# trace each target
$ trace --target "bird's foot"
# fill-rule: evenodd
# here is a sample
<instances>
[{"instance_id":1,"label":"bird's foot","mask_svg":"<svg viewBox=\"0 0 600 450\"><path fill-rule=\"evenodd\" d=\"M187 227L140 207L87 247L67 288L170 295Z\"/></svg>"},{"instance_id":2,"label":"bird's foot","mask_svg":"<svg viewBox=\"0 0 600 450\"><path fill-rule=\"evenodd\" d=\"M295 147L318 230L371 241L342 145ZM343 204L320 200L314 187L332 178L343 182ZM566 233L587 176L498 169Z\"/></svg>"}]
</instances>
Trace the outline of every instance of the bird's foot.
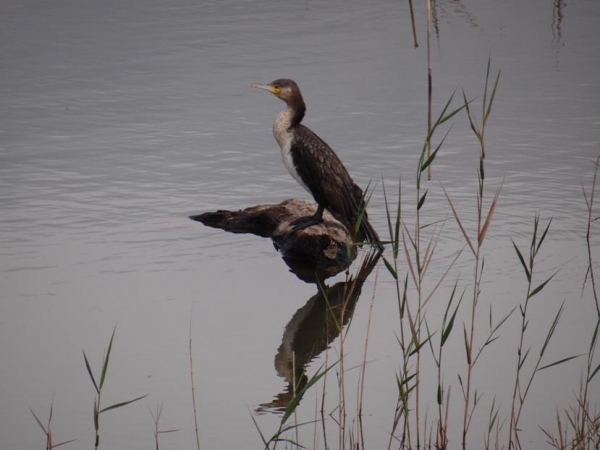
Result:
<instances>
[{"instance_id":1,"label":"bird's foot","mask_svg":"<svg viewBox=\"0 0 600 450\"><path fill-rule=\"evenodd\" d=\"M307 217L302 217L291 222L292 229L293 233L312 226L317 224L321 222L321 218L313 216L309 216Z\"/></svg>"}]
</instances>

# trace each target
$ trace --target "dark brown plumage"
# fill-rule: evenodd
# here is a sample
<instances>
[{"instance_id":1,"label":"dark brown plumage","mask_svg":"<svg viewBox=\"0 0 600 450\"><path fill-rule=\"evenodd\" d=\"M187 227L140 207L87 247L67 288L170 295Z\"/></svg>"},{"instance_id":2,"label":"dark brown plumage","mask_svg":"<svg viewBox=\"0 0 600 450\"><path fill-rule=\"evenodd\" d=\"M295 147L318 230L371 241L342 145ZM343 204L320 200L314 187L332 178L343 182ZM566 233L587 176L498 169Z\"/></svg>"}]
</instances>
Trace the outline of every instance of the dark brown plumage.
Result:
<instances>
[{"instance_id":1,"label":"dark brown plumage","mask_svg":"<svg viewBox=\"0 0 600 450\"><path fill-rule=\"evenodd\" d=\"M320 222L325 208L337 219L346 225L352 233L362 240L378 243L380 238L369 222L362 202L364 201L362 188L356 185L343 164L332 148L308 128L301 124L306 108L299 88L293 80L285 79L278 79L266 85L253 84L254 87L270 91L286 103L286 109L278 114L273 125L274 135L280 146L284 163L293 177L312 194L319 206L315 216L301 219L295 223L297 230ZM358 233L354 232L358 223Z\"/></svg>"}]
</instances>

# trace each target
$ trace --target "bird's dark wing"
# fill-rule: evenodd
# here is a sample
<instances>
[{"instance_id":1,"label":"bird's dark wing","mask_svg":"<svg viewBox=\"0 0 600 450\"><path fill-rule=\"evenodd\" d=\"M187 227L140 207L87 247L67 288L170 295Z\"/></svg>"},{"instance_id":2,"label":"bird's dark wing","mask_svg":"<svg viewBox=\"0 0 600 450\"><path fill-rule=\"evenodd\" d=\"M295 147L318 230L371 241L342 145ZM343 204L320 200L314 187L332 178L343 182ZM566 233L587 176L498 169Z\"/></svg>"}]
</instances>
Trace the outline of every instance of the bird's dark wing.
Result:
<instances>
[{"instance_id":1,"label":"bird's dark wing","mask_svg":"<svg viewBox=\"0 0 600 450\"><path fill-rule=\"evenodd\" d=\"M336 218L344 223L353 225L359 214L362 191L354 182L342 162L329 146L307 127L300 125L294 131L291 150L293 160L298 174L311 191L317 203L325 206Z\"/></svg>"},{"instance_id":2,"label":"bird's dark wing","mask_svg":"<svg viewBox=\"0 0 600 450\"><path fill-rule=\"evenodd\" d=\"M295 129L291 145L292 158L297 172L305 184L310 190L315 200L326 208L353 233L360 217L360 223L358 235L360 239L378 243L380 238L370 223L366 211L361 212L363 192L361 188L355 184L344 165L332 149L312 131L300 124Z\"/></svg>"}]
</instances>

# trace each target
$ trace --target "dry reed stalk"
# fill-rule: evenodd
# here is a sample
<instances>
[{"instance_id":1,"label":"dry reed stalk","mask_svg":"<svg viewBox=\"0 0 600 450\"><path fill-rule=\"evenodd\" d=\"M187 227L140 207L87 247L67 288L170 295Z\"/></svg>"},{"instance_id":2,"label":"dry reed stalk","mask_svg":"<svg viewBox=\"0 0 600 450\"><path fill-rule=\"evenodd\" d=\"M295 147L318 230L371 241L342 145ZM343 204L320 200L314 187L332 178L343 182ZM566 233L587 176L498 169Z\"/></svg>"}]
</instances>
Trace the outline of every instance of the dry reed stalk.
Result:
<instances>
[{"instance_id":1,"label":"dry reed stalk","mask_svg":"<svg viewBox=\"0 0 600 450\"><path fill-rule=\"evenodd\" d=\"M153 420L153 434L155 442L155 450L160 450L159 438L161 434L171 433L179 431L178 429L161 430L159 426L162 415L162 404L157 404L155 413L148 407L150 413Z\"/></svg>"},{"instance_id":2,"label":"dry reed stalk","mask_svg":"<svg viewBox=\"0 0 600 450\"><path fill-rule=\"evenodd\" d=\"M432 64L431 41L431 33L432 13L431 0L426 0L426 10L427 18L426 22L427 26L427 62L428 66L427 73L428 103L427 120L427 126L428 134L430 134L432 130L432 91L433 87L432 76ZM431 157L431 143L429 140L427 154L428 158ZM428 168L428 179L431 180L432 176L432 170L431 165ZM417 441L418 443L418 436Z\"/></svg>"},{"instance_id":3,"label":"dry reed stalk","mask_svg":"<svg viewBox=\"0 0 600 450\"><path fill-rule=\"evenodd\" d=\"M378 271L375 275L373 291L369 308L365 341L363 352L363 358L360 371L357 396L357 419L358 423L357 433L363 450L366 448L364 439L364 435L362 423L362 418L365 378L366 374L367 356L373 307L374 305L376 288L378 280Z\"/></svg>"},{"instance_id":4,"label":"dry reed stalk","mask_svg":"<svg viewBox=\"0 0 600 450\"><path fill-rule=\"evenodd\" d=\"M189 359L190 369L191 389L192 401L194 420L195 431L196 445L197 450L200 450L200 440L197 411L195 389L195 380L193 368L193 362L192 339L192 329L193 307L193 303L190 311L189 334Z\"/></svg>"},{"instance_id":5,"label":"dry reed stalk","mask_svg":"<svg viewBox=\"0 0 600 450\"><path fill-rule=\"evenodd\" d=\"M32 409L30 407L29 409L34 418L44 433L46 438L46 450L51 450L60 446L73 442L75 439L65 441L55 444L53 442L53 435L51 427L51 423L53 415L53 399L50 406L49 416L46 426L43 425L41 421Z\"/></svg>"}]
</instances>

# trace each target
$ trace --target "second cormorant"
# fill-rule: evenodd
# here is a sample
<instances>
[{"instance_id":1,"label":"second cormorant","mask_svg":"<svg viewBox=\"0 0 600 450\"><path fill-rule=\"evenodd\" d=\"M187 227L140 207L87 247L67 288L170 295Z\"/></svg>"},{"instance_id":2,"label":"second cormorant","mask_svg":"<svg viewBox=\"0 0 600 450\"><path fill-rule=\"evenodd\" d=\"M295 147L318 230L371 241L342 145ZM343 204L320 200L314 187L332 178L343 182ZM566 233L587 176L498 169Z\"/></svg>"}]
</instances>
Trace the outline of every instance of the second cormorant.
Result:
<instances>
[{"instance_id":1,"label":"second cormorant","mask_svg":"<svg viewBox=\"0 0 600 450\"><path fill-rule=\"evenodd\" d=\"M278 79L266 85L254 83L252 87L269 91L286 103L286 109L277 115L273 124L273 133L281 149L284 164L294 179L304 188L311 193L318 205L316 213L312 216L299 219L293 223L296 231L316 224L322 221L322 215L325 208L338 220L344 224L358 239L375 243L381 249L378 235L369 222L363 206L364 199L362 189L356 185L343 164L331 147L301 123L307 109L297 83L290 79ZM358 233L355 232L358 221Z\"/></svg>"}]
</instances>

